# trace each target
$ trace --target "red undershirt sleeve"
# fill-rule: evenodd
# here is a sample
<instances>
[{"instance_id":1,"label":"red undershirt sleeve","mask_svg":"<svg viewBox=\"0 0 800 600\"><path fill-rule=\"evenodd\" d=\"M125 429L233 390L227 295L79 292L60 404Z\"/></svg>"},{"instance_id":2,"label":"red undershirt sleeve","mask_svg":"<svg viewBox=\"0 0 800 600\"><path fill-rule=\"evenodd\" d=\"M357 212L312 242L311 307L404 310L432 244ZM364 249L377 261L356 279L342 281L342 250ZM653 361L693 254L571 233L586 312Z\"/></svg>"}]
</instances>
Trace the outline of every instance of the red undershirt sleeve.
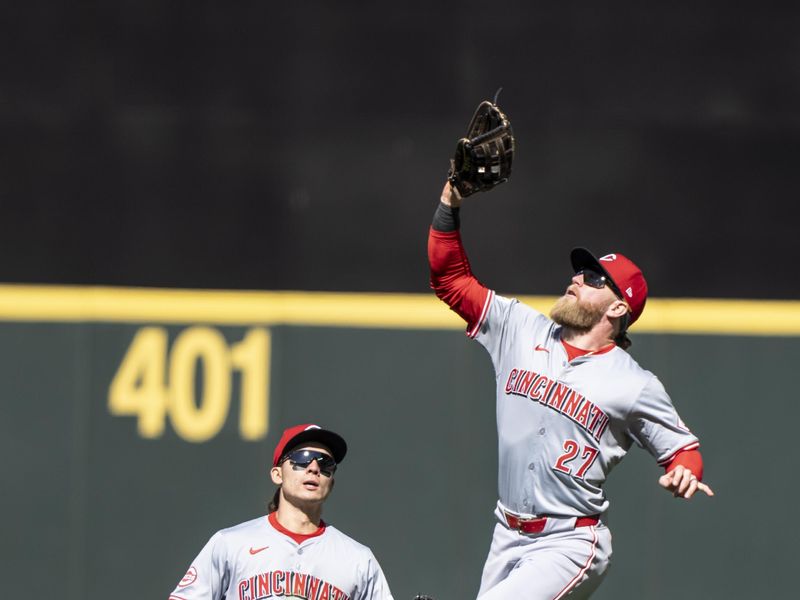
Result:
<instances>
[{"instance_id":1,"label":"red undershirt sleeve","mask_svg":"<svg viewBox=\"0 0 800 600\"><path fill-rule=\"evenodd\" d=\"M680 465L688 469L701 481L703 476L703 462L701 453L697 449L693 450L688 450L680 452L667 464L665 466L665 471L666 473L670 472Z\"/></svg>"},{"instance_id":2,"label":"red undershirt sleeve","mask_svg":"<svg viewBox=\"0 0 800 600\"><path fill-rule=\"evenodd\" d=\"M438 231L431 226L428 241L428 255L431 273L430 278L430 285L438 297L467 322L468 326L474 326L480 319L489 290L478 281L472 274L468 260L462 245L459 231Z\"/></svg>"}]
</instances>

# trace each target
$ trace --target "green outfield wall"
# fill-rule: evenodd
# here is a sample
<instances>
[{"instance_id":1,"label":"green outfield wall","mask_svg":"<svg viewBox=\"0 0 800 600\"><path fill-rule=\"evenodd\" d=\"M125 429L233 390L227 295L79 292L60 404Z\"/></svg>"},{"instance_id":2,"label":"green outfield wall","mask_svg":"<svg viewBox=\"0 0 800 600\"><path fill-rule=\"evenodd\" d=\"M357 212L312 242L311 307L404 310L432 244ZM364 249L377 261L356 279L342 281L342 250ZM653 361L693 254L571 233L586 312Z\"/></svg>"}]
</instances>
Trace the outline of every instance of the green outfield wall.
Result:
<instances>
[{"instance_id":1,"label":"green outfield wall","mask_svg":"<svg viewBox=\"0 0 800 600\"><path fill-rule=\"evenodd\" d=\"M465 337L459 320L432 296L279 292L220 292L138 289L0 286L0 414L4 524L0 542L5 598L119 599L165 598L213 531L261 515L273 489L266 476L271 453L283 426L312 420L342 433L351 447L325 511L326 519L373 548L398 599L425 591L440 600L474 599L490 537L496 480L496 444L492 368L483 348ZM794 379L800 359L800 303L655 299L633 332L632 354L664 382L685 422L701 437L707 480L717 497L678 502L656 485L660 470L645 452L635 447L608 481L614 548L611 571L596 598L794 598L794 507L796 450L793 429L800 415ZM531 296L524 301L544 309L552 299Z\"/></svg>"}]
</instances>

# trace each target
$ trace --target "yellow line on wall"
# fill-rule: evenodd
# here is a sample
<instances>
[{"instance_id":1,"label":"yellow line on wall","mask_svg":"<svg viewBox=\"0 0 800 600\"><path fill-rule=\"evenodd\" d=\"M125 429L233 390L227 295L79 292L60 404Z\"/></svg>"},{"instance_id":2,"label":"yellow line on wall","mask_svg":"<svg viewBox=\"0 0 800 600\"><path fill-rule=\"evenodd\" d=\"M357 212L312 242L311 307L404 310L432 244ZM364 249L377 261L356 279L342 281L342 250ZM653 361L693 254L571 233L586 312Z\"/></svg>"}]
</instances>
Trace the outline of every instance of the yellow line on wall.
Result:
<instances>
[{"instance_id":1,"label":"yellow line on wall","mask_svg":"<svg viewBox=\"0 0 800 600\"><path fill-rule=\"evenodd\" d=\"M247 325L251 324L383 328L442 329L464 329L464 323L432 294L396 294L280 291L228 291L108 287L0 285L0 321L68 322L185 323L208 323L224 325ZM650 333L790 336L800 336L800 302L789 301L676 299L648 299L647 308L631 332ZM546 313L556 298L547 296L520 296L520 300Z\"/></svg>"}]
</instances>

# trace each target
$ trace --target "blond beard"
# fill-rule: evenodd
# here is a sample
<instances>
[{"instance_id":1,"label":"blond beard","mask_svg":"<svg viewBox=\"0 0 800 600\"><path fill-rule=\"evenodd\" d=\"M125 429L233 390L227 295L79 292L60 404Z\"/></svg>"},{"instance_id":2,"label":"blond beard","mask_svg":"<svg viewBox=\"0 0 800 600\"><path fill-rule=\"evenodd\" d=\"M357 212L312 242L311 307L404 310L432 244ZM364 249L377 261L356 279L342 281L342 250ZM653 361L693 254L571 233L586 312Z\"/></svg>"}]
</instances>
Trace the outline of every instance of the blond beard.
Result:
<instances>
[{"instance_id":1,"label":"blond beard","mask_svg":"<svg viewBox=\"0 0 800 600\"><path fill-rule=\"evenodd\" d=\"M564 295L555 303L550 312L550 318L559 325L579 331L584 332L591 330L604 316L608 307L595 306Z\"/></svg>"}]
</instances>

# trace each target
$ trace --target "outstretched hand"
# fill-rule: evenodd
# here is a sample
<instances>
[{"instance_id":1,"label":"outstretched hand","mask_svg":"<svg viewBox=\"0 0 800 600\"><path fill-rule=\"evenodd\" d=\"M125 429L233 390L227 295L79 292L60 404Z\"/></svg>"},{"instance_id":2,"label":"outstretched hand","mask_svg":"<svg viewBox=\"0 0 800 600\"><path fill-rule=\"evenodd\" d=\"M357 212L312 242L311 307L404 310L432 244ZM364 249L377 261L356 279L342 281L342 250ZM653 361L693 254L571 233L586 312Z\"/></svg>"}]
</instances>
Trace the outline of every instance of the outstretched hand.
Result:
<instances>
[{"instance_id":1,"label":"outstretched hand","mask_svg":"<svg viewBox=\"0 0 800 600\"><path fill-rule=\"evenodd\" d=\"M700 482L691 470L679 465L673 470L663 475L659 479L659 484L668 491L672 492L675 497L679 497L689 500L698 490L709 496L714 496L714 492L709 486L704 483Z\"/></svg>"}]
</instances>

